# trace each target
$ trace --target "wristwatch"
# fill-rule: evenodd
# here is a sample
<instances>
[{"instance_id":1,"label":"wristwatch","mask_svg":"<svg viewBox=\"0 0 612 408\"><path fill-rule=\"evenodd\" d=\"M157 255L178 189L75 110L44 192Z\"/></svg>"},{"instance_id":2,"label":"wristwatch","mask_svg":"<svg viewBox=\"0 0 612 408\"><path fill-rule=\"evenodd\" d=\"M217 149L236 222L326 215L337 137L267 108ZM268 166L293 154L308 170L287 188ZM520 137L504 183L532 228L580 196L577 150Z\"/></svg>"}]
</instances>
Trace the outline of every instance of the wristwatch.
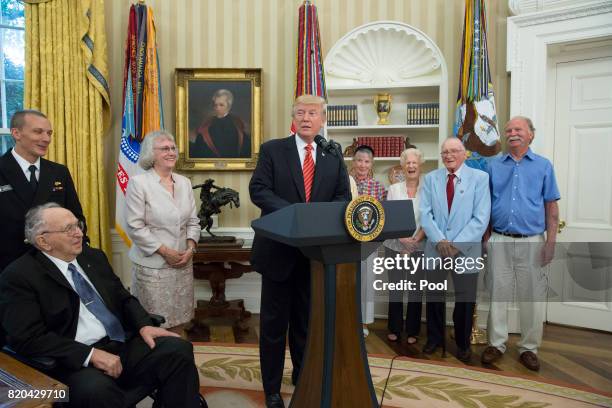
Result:
<instances>
[{"instance_id":1,"label":"wristwatch","mask_svg":"<svg viewBox=\"0 0 612 408\"><path fill-rule=\"evenodd\" d=\"M197 251L196 247L190 247L192 254L195 254Z\"/></svg>"}]
</instances>

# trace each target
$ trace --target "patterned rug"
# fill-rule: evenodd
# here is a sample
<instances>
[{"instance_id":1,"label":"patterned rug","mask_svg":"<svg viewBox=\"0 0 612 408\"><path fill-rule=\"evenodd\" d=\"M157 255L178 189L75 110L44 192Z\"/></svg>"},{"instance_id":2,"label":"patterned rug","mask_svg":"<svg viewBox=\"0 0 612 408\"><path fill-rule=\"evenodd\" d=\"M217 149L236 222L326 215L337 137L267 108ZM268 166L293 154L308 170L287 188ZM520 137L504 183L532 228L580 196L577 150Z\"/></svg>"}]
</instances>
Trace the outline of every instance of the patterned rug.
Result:
<instances>
[{"instance_id":1,"label":"patterned rug","mask_svg":"<svg viewBox=\"0 0 612 408\"><path fill-rule=\"evenodd\" d=\"M451 407L474 408L550 408L612 407L612 394L592 389L586 389L550 382L538 381L485 369L466 368L443 363L426 362L405 357L374 356L370 354L369 363L375 389L380 403L387 377L389 377L382 407L422 407L445 408ZM195 357L200 374L200 383L210 408L232 407L241 408L257 408L265 406L257 346L243 345L222 345L210 343L194 343ZM287 352L283 382L281 393L287 406L294 388L291 384L291 361Z\"/></svg>"}]
</instances>

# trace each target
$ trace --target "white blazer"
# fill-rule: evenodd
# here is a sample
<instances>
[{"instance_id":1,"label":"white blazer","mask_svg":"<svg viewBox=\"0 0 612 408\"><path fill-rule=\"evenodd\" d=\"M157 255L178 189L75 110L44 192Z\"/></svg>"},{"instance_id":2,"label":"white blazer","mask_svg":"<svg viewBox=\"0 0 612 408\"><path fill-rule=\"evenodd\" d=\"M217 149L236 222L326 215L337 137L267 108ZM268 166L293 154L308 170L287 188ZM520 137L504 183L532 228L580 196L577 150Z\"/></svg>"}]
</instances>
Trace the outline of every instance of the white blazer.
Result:
<instances>
[{"instance_id":1,"label":"white blazer","mask_svg":"<svg viewBox=\"0 0 612 408\"><path fill-rule=\"evenodd\" d=\"M172 174L174 182L174 196L160 184L160 177L153 168L144 173L130 178L126 195L127 218L128 234L133 243L128 255L134 263L151 268L162 268L169 267L162 256L155 252L163 245L181 252L187 248L187 239L191 239L198 243L200 236L200 227L191 183L189 179L176 173Z\"/></svg>"},{"instance_id":2,"label":"white blazer","mask_svg":"<svg viewBox=\"0 0 612 408\"><path fill-rule=\"evenodd\" d=\"M412 200L413 212L416 228L413 237L417 232L420 227L420 223L419 200L418 196L422 179L419 183L419 189L415 198L409 198L407 190L406 183L403 181L393 184L389 187L387 195L387 200ZM405 248L398 239L392 239L384 241L384 246L398 252L405 250Z\"/></svg>"},{"instance_id":3,"label":"white blazer","mask_svg":"<svg viewBox=\"0 0 612 408\"><path fill-rule=\"evenodd\" d=\"M425 178L419 198L420 221L427 238L425 257L439 257L436 247L438 242L445 239L453 243L464 256L475 258L481 256L481 239L488 226L491 209L491 202L489 188L489 175L485 172L462 164L459 177L456 183L450 214L449 215L446 192L447 176L447 168L442 168L428 173ZM476 270L465 270L469 273Z\"/></svg>"}]
</instances>

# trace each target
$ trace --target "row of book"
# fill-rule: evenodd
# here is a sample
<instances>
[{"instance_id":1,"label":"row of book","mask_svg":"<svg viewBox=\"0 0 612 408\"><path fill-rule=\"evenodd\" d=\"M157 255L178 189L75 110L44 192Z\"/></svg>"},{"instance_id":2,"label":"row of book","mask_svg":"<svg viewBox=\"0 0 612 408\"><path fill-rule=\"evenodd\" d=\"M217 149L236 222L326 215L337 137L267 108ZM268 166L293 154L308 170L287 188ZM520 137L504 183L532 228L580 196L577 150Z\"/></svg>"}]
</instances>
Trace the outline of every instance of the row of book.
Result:
<instances>
[{"instance_id":1,"label":"row of book","mask_svg":"<svg viewBox=\"0 0 612 408\"><path fill-rule=\"evenodd\" d=\"M407 125L414 125L439 124L439 103L408 103L407 106Z\"/></svg>"},{"instance_id":2,"label":"row of book","mask_svg":"<svg viewBox=\"0 0 612 408\"><path fill-rule=\"evenodd\" d=\"M426 125L439 123L439 103L409 103L407 106L407 125ZM327 107L327 123L329 127L342 126L358 126L358 118L357 105L331 105Z\"/></svg>"},{"instance_id":3,"label":"row of book","mask_svg":"<svg viewBox=\"0 0 612 408\"><path fill-rule=\"evenodd\" d=\"M371 147L374 151L374 157L399 157L405 146L405 138L402 136L366 136L364 137L358 137L356 140L358 146L367 145Z\"/></svg>"},{"instance_id":4,"label":"row of book","mask_svg":"<svg viewBox=\"0 0 612 408\"><path fill-rule=\"evenodd\" d=\"M358 122L357 105L331 105L327 107L327 122L328 126L357 126Z\"/></svg>"}]
</instances>

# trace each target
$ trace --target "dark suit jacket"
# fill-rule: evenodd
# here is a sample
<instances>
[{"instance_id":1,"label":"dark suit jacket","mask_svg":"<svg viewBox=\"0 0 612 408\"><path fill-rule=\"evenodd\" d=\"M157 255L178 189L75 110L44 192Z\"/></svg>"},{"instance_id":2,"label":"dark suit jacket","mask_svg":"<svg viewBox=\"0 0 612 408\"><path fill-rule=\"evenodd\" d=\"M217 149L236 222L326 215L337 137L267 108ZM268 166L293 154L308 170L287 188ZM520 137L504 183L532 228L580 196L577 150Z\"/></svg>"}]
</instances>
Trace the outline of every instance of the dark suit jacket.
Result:
<instances>
[{"instance_id":1,"label":"dark suit jacket","mask_svg":"<svg viewBox=\"0 0 612 408\"><path fill-rule=\"evenodd\" d=\"M54 263L38 250L32 249L8 266L0 277L0 327L6 335L6 341L16 352L25 356L48 356L57 359L62 368L69 370L76 370L80 368L93 347L75 341L79 311L79 297ZM123 286L120 280L114 273L103 251L84 246L83 251L77 258L79 263L111 312L119 319L124 328L128 339L137 334L141 327L152 324L150 317L137 300Z\"/></svg>"},{"instance_id":2,"label":"dark suit jacket","mask_svg":"<svg viewBox=\"0 0 612 408\"><path fill-rule=\"evenodd\" d=\"M258 163L251 180L249 188L251 201L261 209L261 217L292 204L305 202L305 191L302 170L295 140L296 135L285 138L268 141L261 146ZM350 188L348 176L342 157L336 157L327 153L323 155L321 148L317 147L315 171L310 202L350 201ZM298 249L267 239L256 234L253 242L251 262L257 271L276 281L282 281L287 279L296 262L304 257Z\"/></svg>"},{"instance_id":3,"label":"dark suit jacket","mask_svg":"<svg viewBox=\"0 0 612 408\"><path fill-rule=\"evenodd\" d=\"M0 272L11 262L26 252L30 246L24 243L24 227L25 215L30 208L49 202L55 202L63 207L68 209L79 219L85 222L85 218L69 170L65 166L41 158L38 189L34 195L28 181L11 152L9 151L0 158L0 232Z\"/></svg>"}]
</instances>

